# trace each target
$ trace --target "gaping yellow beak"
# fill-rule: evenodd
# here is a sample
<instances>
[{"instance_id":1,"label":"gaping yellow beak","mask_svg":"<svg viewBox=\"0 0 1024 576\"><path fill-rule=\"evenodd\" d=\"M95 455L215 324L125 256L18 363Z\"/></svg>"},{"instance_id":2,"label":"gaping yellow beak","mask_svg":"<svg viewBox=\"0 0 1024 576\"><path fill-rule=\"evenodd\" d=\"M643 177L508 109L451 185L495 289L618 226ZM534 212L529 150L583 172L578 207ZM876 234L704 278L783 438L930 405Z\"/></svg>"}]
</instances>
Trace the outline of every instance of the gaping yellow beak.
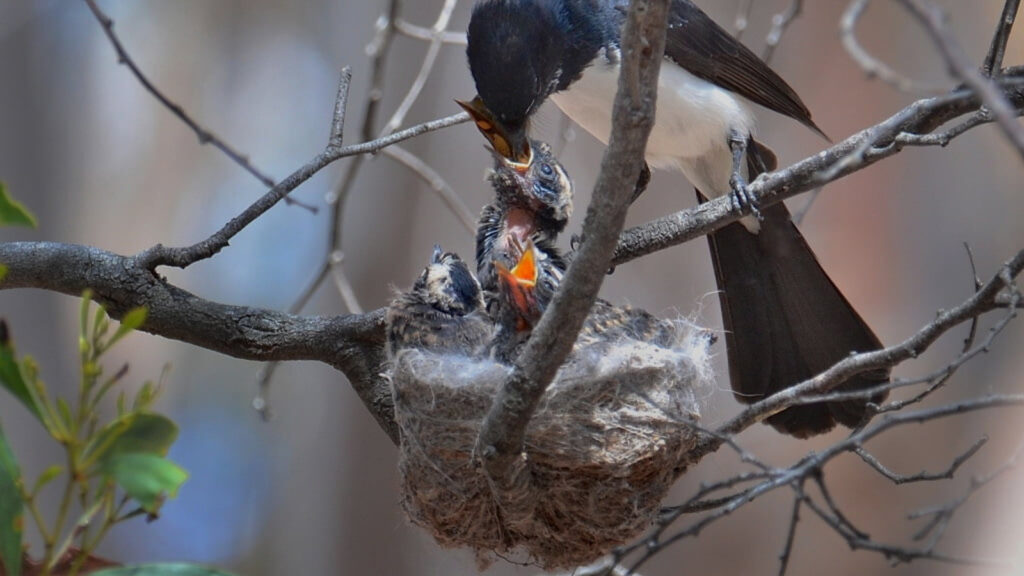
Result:
<instances>
[{"instance_id":1,"label":"gaping yellow beak","mask_svg":"<svg viewBox=\"0 0 1024 576\"><path fill-rule=\"evenodd\" d=\"M539 272L537 266L532 243L530 243L514 267L510 270L500 262L495 261L494 265L499 277L499 284L505 286L505 292L510 304L518 311L518 319L516 329L520 331L529 330L537 319L538 313L535 291Z\"/></svg>"},{"instance_id":2,"label":"gaping yellow beak","mask_svg":"<svg viewBox=\"0 0 1024 576\"><path fill-rule=\"evenodd\" d=\"M510 272L517 280L521 284L532 288L536 286L538 275L538 270L535 259L532 241L528 243L520 259Z\"/></svg>"},{"instance_id":3,"label":"gaping yellow beak","mask_svg":"<svg viewBox=\"0 0 1024 576\"><path fill-rule=\"evenodd\" d=\"M521 173L525 173L529 168L532 161L532 152L528 141L516 142L502 129L492 114L483 103L478 95L470 102L455 100L471 117L478 128L498 154L505 158L511 167Z\"/></svg>"}]
</instances>

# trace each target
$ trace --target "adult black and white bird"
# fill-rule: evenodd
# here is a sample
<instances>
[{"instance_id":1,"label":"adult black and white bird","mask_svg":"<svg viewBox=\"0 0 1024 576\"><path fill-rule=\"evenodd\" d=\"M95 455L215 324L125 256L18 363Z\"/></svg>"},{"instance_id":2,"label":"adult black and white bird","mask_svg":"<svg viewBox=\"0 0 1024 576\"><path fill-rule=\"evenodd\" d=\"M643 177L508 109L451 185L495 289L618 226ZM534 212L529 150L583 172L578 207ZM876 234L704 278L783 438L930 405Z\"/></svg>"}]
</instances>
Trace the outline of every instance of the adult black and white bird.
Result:
<instances>
[{"instance_id":1,"label":"adult black and white bird","mask_svg":"<svg viewBox=\"0 0 1024 576\"><path fill-rule=\"evenodd\" d=\"M778 203L708 236L722 309L733 392L741 402L754 402L815 375L850 354L882 348L878 339L822 269L782 203ZM479 97L481 131L488 127L494 148L519 164L530 164L529 120L548 97L584 129L607 143L620 62L620 37L629 0L482 0L475 5L468 30L467 56ZM665 54L660 73L656 121L647 144L646 161L655 168L680 170L697 189L699 199L731 195L737 208L749 203L746 181L777 166L773 153L753 138L755 124L752 103L793 118L821 135L803 101L783 79L689 0L671 0ZM771 417L767 422L780 431L800 438L826 432L838 422L851 428L862 423L867 413L867 400L796 406ZM840 389L866 389L888 381L887 370L855 375ZM880 402L885 395L877 395L870 400Z\"/></svg>"},{"instance_id":2,"label":"adult black and white bird","mask_svg":"<svg viewBox=\"0 0 1024 576\"><path fill-rule=\"evenodd\" d=\"M418 350L474 356L482 352L493 335L493 322L486 314L480 286L467 265L456 254L442 251L441 246L435 246L431 260L408 291L397 294L388 307L386 318L388 352L393 359L402 349L413 348Z\"/></svg>"}]
</instances>

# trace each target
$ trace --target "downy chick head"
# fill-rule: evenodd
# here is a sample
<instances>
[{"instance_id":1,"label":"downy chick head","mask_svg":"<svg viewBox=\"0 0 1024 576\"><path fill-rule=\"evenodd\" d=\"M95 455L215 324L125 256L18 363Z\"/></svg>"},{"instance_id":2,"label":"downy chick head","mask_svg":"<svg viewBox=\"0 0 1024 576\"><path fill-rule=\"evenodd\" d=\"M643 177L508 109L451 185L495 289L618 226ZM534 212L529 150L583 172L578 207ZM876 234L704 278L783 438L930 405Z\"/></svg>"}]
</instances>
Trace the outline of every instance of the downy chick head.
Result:
<instances>
[{"instance_id":1,"label":"downy chick head","mask_svg":"<svg viewBox=\"0 0 1024 576\"><path fill-rule=\"evenodd\" d=\"M553 154L552 148L548 143L535 140L531 142L532 161L526 166L509 160L498 153L494 152L494 169L489 179L496 193L498 204L510 212L510 223L513 219L511 211L521 210L531 215L533 229L552 238L564 229L572 213L573 205L573 186L565 169ZM530 234L525 234L519 239L524 245Z\"/></svg>"},{"instance_id":2,"label":"downy chick head","mask_svg":"<svg viewBox=\"0 0 1024 576\"><path fill-rule=\"evenodd\" d=\"M509 155L508 132L483 104L479 96L468 102L456 100L473 118L478 129L489 143L488 148L494 156L494 170L489 178L495 190L499 206L506 210L521 209L544 220L542 228L548 229L550 234L557 234L565 227L572 212L572 184L564 168L555 157L549 144L536 140L525 140L524 152ZM529 234L525 234L519 240L524 243Z\"/></svg>"},{"instance_id":3,"label":"downy chick head","mask_svg":"<svg viewBox=\"0 0 1024 576\"><path fill-rule=\"evenodd\" d=\"M439 245L435 245L430 264L422 272L413 285L412 292L424 302L440 312L453 315L465 315L482 308L483 304L482 294L477 280L466 265L457 254L450 252L443 252Z\"/></svg>"},{"instance_id":4,"label":"downy chick head","mask_svg":"<svg viewBox=\"0 0 1024 576\"><path fill-rule=\"evenodd\" d=\"M386 318L389 350L393 356L401 349L411 347L425 350L461 353L469 356L481 349L490 338L493 324L484 312L483 298L479 284L465 263L456 254L443 252L439 246L435 246L431 261L416 280L409 291L398 294L389 306Z\"/></svg>"}]
</instances>

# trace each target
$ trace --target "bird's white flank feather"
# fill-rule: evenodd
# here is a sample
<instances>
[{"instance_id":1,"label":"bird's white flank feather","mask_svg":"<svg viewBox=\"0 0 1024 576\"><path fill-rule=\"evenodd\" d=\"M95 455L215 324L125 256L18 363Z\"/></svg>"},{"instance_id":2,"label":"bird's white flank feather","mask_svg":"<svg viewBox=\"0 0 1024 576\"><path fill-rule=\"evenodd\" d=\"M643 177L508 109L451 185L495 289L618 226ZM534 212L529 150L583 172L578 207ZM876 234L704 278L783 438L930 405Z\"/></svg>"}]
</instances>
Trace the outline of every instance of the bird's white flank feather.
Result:
<instances>
[{"instance_id":1,"label":"bird's white flank feather","mask_svg":"<svg viewBox=\"0 0 1024 576\"><path fill-rule=\"evenodd\" d=\"M666 60L661 67L655 123L647 144L646 160L654 168L679 170L705 195L712 198L729 193L732 167L732 155L728 142L730 133L734 131L742 135L753 134L755 118L748 104L742 97L695 76L673 62ZM602 51L592 64L567 90L554 94L550 97L562 111L587 131L607 145L611 130L611 112L617 88L619 69L619 56ZM753 233L759 229L757 221L746 217L743 222Z\"/></svg>"}]
</instances>

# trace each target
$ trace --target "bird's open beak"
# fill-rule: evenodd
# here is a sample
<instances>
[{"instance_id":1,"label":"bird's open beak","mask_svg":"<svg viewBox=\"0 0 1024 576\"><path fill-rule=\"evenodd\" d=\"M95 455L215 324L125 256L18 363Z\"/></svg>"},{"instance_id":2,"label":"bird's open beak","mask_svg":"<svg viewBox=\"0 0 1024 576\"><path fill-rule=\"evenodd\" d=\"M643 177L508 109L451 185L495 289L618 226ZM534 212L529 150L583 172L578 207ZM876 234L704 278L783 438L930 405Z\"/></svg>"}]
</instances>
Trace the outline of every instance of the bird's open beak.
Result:
<instances>
[{"instance_id":1,"label":"bird's open beak","mask_svg":"<svg viewBox=\"0 0 1024 576\"><path fill-rule=\"evenodd\" d=\"M528 170L532 161L532 151L525 133L510 133L501 127L492 114L478 96L468 102L459 100L455 101L470 115L477 127L498 154L502 156L517 172L524 173Z\"/></svg>"},{"instance_id":2,"label":"bird's open beak","mask_svg":"<svg viewBox=\"0 0 1024 576\"><path fill-rule=\"evenodd\" d=\"M535 287L538 279L538 270L534 254L535 254L532 242L528 242L526 247L517 263L511 271L512 274L520 284L531 288Z\"/></svg>"},{"instance_id":3,"label":"bird's open beak","mask_svg":"<svg viewBox=\"0 0 1024 576\"><path fill-rule=\"evenodd\" d=\"M537 280L537 274L532 255L527 262L521 261L514 267L510 271L502 262L495 261L494 265L500 280L507 286L513 289L513 294L522 290L531 290L535 288Z\"/></svg>"},{"instance_id":4,"label":"bird's open beak","mask_svg":"<svg viewBox=\"0 0 1024 576\"><path fill-rule=\"evenodd\" d=\"M532 323L537 312L535 290L538 279L538 272L532 244L530 244L514 267L510 270L500 262L495 261L494 265L498 275L499 283L505 286L511 304L517 311L521 319ZM529 328L529 326L516 326L520 330Z\"/></svg>"}]
</instances>

